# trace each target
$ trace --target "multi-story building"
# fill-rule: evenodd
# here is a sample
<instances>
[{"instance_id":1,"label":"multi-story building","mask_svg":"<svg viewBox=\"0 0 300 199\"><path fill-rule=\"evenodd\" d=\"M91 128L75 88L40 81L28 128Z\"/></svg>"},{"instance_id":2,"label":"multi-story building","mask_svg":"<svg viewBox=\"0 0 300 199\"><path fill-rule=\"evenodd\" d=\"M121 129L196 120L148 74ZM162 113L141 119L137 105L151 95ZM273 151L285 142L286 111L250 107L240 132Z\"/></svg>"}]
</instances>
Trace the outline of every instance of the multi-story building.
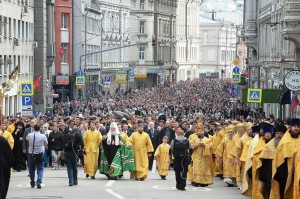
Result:
<instances>
[{"instance_id":1,"label":"multi-story building","mask_svg":"<svg viewBox=\"0 0 300 199\"><path fill-rule=\"evenodd\" d=\"M73 0L73 28L74 32L73 39L73 64L75 72L81 69L85 71L86 79L85 89L91 93L97 92L101 90L100 84L102 81L103 74L109 73L114 70L128 67L128 61L127 48L122 48L101 53L97 53L92 55L84 56L85 54L121 47L128 44L128 27L129 21L128 21L130 6L130 0L98 0L100 1L92 0L83 1L77 0Z\"/></svg>"},{"instance_id":2,"label":"multi-story building","mask_svg":"<svg viewBox=\"0 0 300 199\"><path fill-rule=\"evenodd\" d=\"M250 78L249 87L264 88L282 88L285 74L290 70L299 70L299 65L300 57L299 53L300 45L300 17L298 13L300 12L300 2L293 0L258 0L245 1L245 26L243 36L249 53L247 57L249 62ZM298 111L293 111L292 115L288 105L283 107L278 104L264 104L264 109L266 112L266 116L273 113L275 117L280 117L285 118L291 116L299 116L300 115ZM286 110L279 114L284 107Z\"/></svg>"},{"instance_id":3,"label":"multi-story building","mask_svg":"<svg viewBox=\"0 0 300 199\"><path fill-rule=\"evenodd\" d=\"M132 60L130 66L134 68L135 74L135 85L138 87L157 86L158 83L162 81L170 81L175 80L175 70L177 67L175 56L176 55L175 48L175 39L176 31L175 27L176 19L176 13L177 1L175 0L158 1L144 0L131 0L130 23L130 40L134 43L138 43L138 46L130 48L129 53L129 59Z\"/></svg>"},{"instance_id":4,"label":"multi-story building","mask_svg":"<svg viewBox=\"0 0 300 199\"><path fill-rule=\"evenodd\" d=\"M201 62L200 59L200 32L199 30L200 26L199 21L200 1L196 0L178 0L178 4L176 12L176 61L179 66L177 73L177 80L185 80L188 78L194 78L199 77L199 71Z\"/></svg>"},{"instance_id":5,"label":"multi-story building","mask_svg":"<svg viewBox=\"0 0 300 199\"><path fill-rule=\"evenodd\" d=\"M19 82L24 81L33 81L33 71L34 62L33 58L34 52L34 21L33 0L2 0L0 3L0 82L1 84L8 81L9 75L17 65L19 76L18 81L15 83L10 91L5 93L7 96L3 100L3 108L2 112L5 116L14 115L22 110L21 98L19 94Z\"/></svg>"},{"instance_id":6,"label":"multi-story building","mask_svg":"<svg viewBox=\"0 0 300 199\"><path fill-rule=\"evenodd\" d=\"M74 80L73 70L72 66L73 66L72 52L73 42L72 38L73 34L72 23L72 1L56 0L54 6L54 12L55 46L55 55L54 65L52 68L53 81L52 82L55 92L61 94L59 99L66 98L71 94L73 80Z\"/></svg>"},{"instance_id":7,"label":"multi-story building","mask_svg":"<svg viewBox=\"0 0 300 199\"><path fill-rule=\"evenodd\" d=\"M239 40L237 32L241 29L243 20L243 11L242 13L243 4L238 4L234 1L230 0L220 2L209 0L204 2L201 6L200 17L200 24L201 46L200 50L201 64L200 73L216 73L220 77L230 77L233 67L235 67L232 62L235 58L239 58L240 62L239 67L242 71L245 61L244 57L246 52L244 42Z\"/></svg>"}]
</instances>

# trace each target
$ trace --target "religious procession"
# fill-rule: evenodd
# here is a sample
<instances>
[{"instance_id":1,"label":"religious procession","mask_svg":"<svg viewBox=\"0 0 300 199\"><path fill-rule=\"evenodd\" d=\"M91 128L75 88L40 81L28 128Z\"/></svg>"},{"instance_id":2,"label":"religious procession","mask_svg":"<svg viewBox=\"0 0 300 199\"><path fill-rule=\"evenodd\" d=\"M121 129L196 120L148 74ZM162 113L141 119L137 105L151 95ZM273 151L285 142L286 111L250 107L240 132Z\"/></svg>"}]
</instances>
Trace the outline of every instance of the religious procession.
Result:
<instances>
[{"instance_id":1,"label":"religious procession","mask_svg":"<svg viewBox=\"0 0 300 199\"><path fill-rule=\"evenodd\" d=\"M222 100L220 96L229 94L228 81L196 79L196 80L171 84L160 93L154 88L143 90L135 90L128 94L120 92L113 95L107 95L96 96L88 101L56 102L53 115L42 115L35 117L18 116L3 118L0 135L1 149L1 198L5 198L9 186L10 178L14 177L15 172L23 172L27 170L31 188L42 189L43 177L51 168L58 171L62 168L66 167L67 182L70 187L78 186L81 165L86 178L93 180L104 177L109 180L124 180L124 174L130 171L130 179L138 181L147 181L150 172L154 174L164 182L169 181L171 171L174 170L175 180L174 184L179 191L187 191L186 187L190 186L203 188L210 187L217 181L222 181L223 185L239 190L241 194L250 198L269 199L281 198L292 199L299 199L299 185L300 175L299 162L300 152L299 147L300 119L296 118L282 120L264 116L253 111L243 104L238 107L236 118L232 118L230 111L231 107L228 99ZM173 96L170 87L178 92Z\"/></svg>"}]
</instances>

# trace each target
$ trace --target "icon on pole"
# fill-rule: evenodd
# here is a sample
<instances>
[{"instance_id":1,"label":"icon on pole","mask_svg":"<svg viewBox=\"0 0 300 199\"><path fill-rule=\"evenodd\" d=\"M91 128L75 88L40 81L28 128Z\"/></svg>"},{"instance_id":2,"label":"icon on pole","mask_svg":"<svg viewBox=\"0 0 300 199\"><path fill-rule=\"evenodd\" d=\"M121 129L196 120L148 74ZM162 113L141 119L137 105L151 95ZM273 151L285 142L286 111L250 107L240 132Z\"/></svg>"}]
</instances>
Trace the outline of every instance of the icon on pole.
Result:
<instances>
[{"instance_id":1,"label":"icon on pole","mask_svg":"<svg viewBox=\"0 0 300 199\"><path fill-rule=\"evenodd\" d=\"M254 103L261 103L262 99L262 89L248 89L247 102Z\"/></svg>"},{"instance_id":2,"label":"icon on pole","mask_svg":"<svg viewBox=\"0 0 300 199\"><path fill-rule=\"evenodd\" d=\"M85 82L85 77L83 77L79 76L81 77L77 76L76 79L76 86L84 86Z\"/></svg>"}]
</instances>

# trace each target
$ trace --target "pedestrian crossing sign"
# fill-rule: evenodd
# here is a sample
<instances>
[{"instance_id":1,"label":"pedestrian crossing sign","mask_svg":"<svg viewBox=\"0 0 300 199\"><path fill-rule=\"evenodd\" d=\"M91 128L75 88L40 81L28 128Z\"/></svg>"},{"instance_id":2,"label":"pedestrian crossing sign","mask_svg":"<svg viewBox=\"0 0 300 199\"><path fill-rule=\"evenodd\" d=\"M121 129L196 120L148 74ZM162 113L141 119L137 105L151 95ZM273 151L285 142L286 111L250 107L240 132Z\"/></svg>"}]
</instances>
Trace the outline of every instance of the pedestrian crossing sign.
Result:
<instances>
[{"instance_id":1,"label":"pedestrian crossing sign","mask_svg":"<svg viewBox=\"0 0 300 199\"><path fill-rule=\"evenodd\" d=\"M232 74L232 82L233 84L237 84L241 82L241 74Z\"/></svg>"},{"instance_id":2,"label":"pedestrian crossing sign","mask_svg":"<svg viewBox=\"0 0 300 199\"><path fill-rule=\"evenodd\" d=\"M85 77L81 76L77 76L76 79L76 86L84 86L85 82Z\"/></svg>"},{"instance_id":3,"label":"pedestrian crossing sign","mask_svg":"<svg viewBox=\"0 0 300 199\"><path fill-rule=\"evenodd\" d=\"M20 82L20 96L32 96L34 95L34 91L33 82Z\"/></svg>"},{"instance_id":4,"label":"pedestrian crossing sign","mask_svg":"<svg viewBox=\"0 0 300 199\"><path fill-rule=\"evenodd\" d=\"M262 99L262 89L254 89L250 88L248 89L247 102L254 103L261 103Z\"/></svg>"}]
</instances>

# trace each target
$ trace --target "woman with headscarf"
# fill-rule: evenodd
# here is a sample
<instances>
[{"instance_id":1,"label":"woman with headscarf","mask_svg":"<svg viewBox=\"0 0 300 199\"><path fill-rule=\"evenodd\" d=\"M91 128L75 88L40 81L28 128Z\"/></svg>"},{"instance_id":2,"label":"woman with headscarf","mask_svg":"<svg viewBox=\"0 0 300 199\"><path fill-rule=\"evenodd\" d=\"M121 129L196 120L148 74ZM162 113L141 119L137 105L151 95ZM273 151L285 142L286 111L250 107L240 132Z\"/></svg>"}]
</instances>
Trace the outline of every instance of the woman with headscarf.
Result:
<instances>
[{"instance_id":1,"label":"woman with headscarf","mask_svg":"<svg viewBox=\"0 0 300 199\"><path fill-rule=\"evenodd\" d=\"M24 158L24 154L22 149L24 130L25 132L25 126L23 122L20 121L16 123L16 127L13 132L12 135L14 139L14 145L13 152L14 160L13 169L19 172L22 170L26 170L26 165L25 161L26 159L26 155Z\"/></svg>"}]
</instances>

